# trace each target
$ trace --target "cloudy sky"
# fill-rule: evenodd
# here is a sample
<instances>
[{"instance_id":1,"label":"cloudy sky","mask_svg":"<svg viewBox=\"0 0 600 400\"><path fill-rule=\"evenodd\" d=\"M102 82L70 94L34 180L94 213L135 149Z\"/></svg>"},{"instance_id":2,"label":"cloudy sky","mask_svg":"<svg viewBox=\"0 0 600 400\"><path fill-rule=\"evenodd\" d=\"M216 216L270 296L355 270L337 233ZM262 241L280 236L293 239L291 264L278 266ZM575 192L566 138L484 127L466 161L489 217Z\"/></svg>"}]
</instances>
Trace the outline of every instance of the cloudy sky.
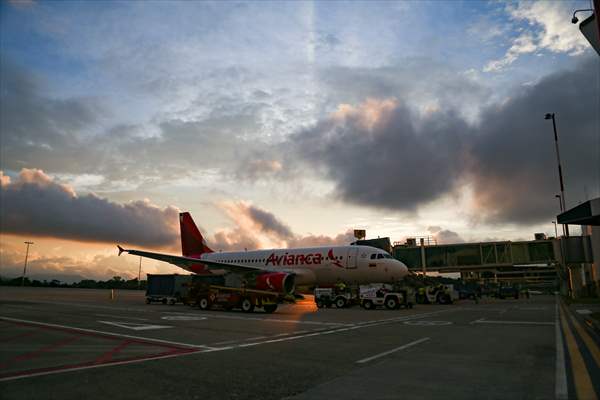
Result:
<instances>
[{"instance_id":1,"label":"cloudy sky","mask_svg":"<svg viewBox=\"0 0 600 400\"><path fill-rule=\"evenodd\" d=\"M190 211L212 247L223 250L349 243L354 228L366 229L368 237L389 236L396 242L408 237L430 235L442 242L530 239L535 231L555 234L551 222L558 212L558 181L551 122L543 119L545 112L556 112L568 207L600 194L600 60L570 20L574 9L590 7L589 1L531 2L340 2L134 2L74 2L4 1L0 3L0 276L19 276L24 258L24 240L34 240L29 264L32 276L66 279L137 276L137 257L117 257L115 243L178 253L178 211ZM144 260L145 272L176 271L166 264Z\"/></svg>"}]
</instances>

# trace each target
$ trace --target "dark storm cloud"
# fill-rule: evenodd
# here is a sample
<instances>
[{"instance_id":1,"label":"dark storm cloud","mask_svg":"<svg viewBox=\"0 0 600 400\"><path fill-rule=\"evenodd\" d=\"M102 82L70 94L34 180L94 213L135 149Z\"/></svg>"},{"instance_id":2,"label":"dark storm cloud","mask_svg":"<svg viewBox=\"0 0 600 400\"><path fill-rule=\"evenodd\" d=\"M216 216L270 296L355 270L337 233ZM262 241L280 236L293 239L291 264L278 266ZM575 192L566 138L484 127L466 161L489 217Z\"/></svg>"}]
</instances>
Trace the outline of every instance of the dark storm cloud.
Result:
<instances>
[{"instance_id":1,"label":"dark storm cloud","mask_svg":"<svg viewBox=\"0 0 600 400\"><path fill-rule=\"evenodd\" d=\"M551 218L558 212L554 195L558 190L551 121L544 121L545 112L556 112L567 190L567 203L572 206L583 199L584 185L591 194L598 189L600 129L599 68L597 60L589 59L578 64L575 69L553 74L532 85L513 90L512 96L502 103L483 107L478 125L467 123L454 106L457 100L471 98L456 84L455 100L442 100L429 112L418 114L400 100L394 100L393 107L383 107L384 102L377 100L368 101L348 110L339 110L330 118L294 136L292 150L334 182L337 194L347 202L387 209L410 210L455 190L465 184L472 184L476 206L472 211L476 219L488 222L535 223ZM375 99L405 99L403 92L393 92L394 85L386 85L385 73L369 79L359 73L354 97L371 96ZM352 85L347 85L345 91L352 91Z\"/></svg>"},{"instance_id":2,"label":"dark storm cloud","mask_svg":"<svg viewBox=\"0 0 600 400\"><path fill-rule=\"evenodd\" d=\"M41 171L23 169L17 180L12 182L5 176L1 176L0 201L0 232L16 234L60 238L82 241L133 244L142 246L159 247L174 246L178 240L178 210L172 207L162 209L145 201L137 201L124 204L118 204L91 194L79 196L68 186L56 183Z\"/></svg>"},{"instance_id":3,"label":"dark storm cloud","mask_svg":"<svg viewBox=\"0 0 600 400\"><path fill-rule=\"evenodd\" d=\"M452 189L462 169L465 132L469 129L465 122L452 113L437 113L431 117L426 117L416 124L414 114L404 105L396 103L382 122L370 128L364 125L360 118L350 116L341 124L330 121L319 124L314 128L303 132L294 138L295 145L299 149L298 153L314 164L324 166L326 175L335 182L338 194L345 200L363 205L392 209L410 210L416 208L419 204L436 198ZM369 115L371 106L365 104L357 113Z\"/></svg>"},{"instance_id":4,"label":"dark storm cloud","mask_svg":"<svg viewBox=\"0 0 600 400\"><path fill-rule=\"evenodd\" d=\"M543 119L546 113L556 113L556 117L566 190L567 207L572 207L584 200L584 187L590 193L597 193L600 173L600 67L596 59L587 59L574 69L553 74L515 94L505 104L488 107L482 115L482 122L472 143L471 153L475 162L465 174L472 176L478 209L483 211L483 217L491 221L505 221L530 223L549 220L559 212L557 201L554 196L559 190L552 121Z\"/></svg>"},{"instance_id":5,"label":"dark storm cloud","mask_svg":"<svg viewBox=\"0 0 600 400\"><path fill-rule=\"evenodd\" d=\"M274 233L283 239L289 238L293 236L293 232L291 230L289 226L278 220L274 214L262 209L255 206L250 205L248 209L248 215L254 222L260 226L261 230Z\"/></svg>"},{"instance_id":6,"label":"dark storm cloud","mask_svg":"<svg viewBox=\"0 0 600 400\"><path fill-rule=\"evenodd\" d=\"M219 231L207 242L216 250L221 250L225 251L247 249L258 249L270 247L282 247L286 248L342 245L346 245L354 240L352 230L332 236L320 235L301 235L294 233L288 225L273 213L257 206L242 202L235 203L224 203L220 206L235 225L232 229Z\"/></svg>"}]
</instances>

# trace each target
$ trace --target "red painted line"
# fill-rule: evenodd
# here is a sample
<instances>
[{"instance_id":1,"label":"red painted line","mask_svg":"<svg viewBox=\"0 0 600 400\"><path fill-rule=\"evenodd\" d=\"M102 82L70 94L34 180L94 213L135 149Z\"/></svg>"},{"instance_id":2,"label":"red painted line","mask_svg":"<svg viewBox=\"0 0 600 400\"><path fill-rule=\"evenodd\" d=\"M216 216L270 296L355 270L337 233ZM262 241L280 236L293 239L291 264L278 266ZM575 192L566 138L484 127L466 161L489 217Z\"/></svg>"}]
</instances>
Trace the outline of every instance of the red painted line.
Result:
<instances>
[{"instance_id":1,"label":"red painted line","mask_svg":"<svg viewBox=\"0 0 600 400\"><path fill-rule=\"evenodd\" d=\"M13 362L22 361L34 358L39 356L43 354L57 349L73 342L80 338L76 336L72 336L51 344L39 349L13 358Z\"/></svg>"},{"instance_id":2,"label":"red painted line","mask_svg":"<svg viewBox=\"0 0 600 400\"><path fill-rule=\"evenodd\" d=\"M8 373L4 374L0 374L0 379L11 378L35 374L55 372L66 371L74 369L87 367L106 366L113 364L117 365L137 361L150 360L167 356L179 354L194 353L200 353L205 350L193 349L171 349L171 350L160 353L149 355L132 357L119 360L111 360L98 365L95 361L92 361L74 364L69 364L57 367L48 367Z\"/></svg>"},{"instance_id":3,"label":"red painted line","mask_svg":"<svg viewBox=\"0 0 600 400\"><path fill-rule=\"evenodd\" d=\"M6 338L0 339L0 342L4 342L3 343L11 341L16 339L28 337L34 334L38 333L38 331L36 330L30 330L30 331Z\"/></svg>"},{"instance_id":4,"label":"red painted line","mask_svg":"<svg viewBox=\"0 0 600 400\"><path fill-rule=\"evenodd\" d=\"M6 363L0 365L0 369L6 368L8 365L38 357L43 354L53 350L57 349L73 342L80 338L76 336L72 336L46 346L36 350L23 354L16 356L10 360Z\"/></svg>"},{"instance_id":5,"label":"red painted line","mask_svg":"<svg viewBox=\"0 0 600 400\"><path fill-rule=\"evenodd\" d=\"M113 356L117 354L123 349L127 346L133 342L129 340L125 340L112 349L105 353L104 353L97 358L94 362L94 364L100 364L105 363L111 360L112 360Z\"/></svg>"},{"instance_id":6,"label":"red painted line","mask_svg":"<svg viewBox=\"0 0 600 400\"><path fill-rule=\"evenodd\" d=\"M42 329L59 331L86 336L97 337L118 341L124 340L123 338L118 336L114 336L109 333L106 334L93 332L83 331L76 328L58 327L54 327L25 322L7 321L14 324ZM129 340L133 343L174 349L187 350L190 348L171 344L166 344L159 342L155 342L150 339L146 340L130 338Z\"/></svg>"}]
</instances>

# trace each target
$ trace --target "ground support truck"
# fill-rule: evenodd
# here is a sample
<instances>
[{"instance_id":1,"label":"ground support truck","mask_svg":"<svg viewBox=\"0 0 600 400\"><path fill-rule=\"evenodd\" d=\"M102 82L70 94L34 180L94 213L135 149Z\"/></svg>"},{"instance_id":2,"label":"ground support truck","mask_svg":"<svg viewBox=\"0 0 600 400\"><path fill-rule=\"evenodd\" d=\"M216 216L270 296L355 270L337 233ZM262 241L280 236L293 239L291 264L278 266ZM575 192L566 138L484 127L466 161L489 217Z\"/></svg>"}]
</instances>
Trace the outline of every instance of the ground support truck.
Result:
<instances>
[{"instance_id":1,"label":"ground support truck","mask_svg":"<svg viewBox=\"0 0 600 400\"><path fill-rule=\"evenodd\" d=\"M351 289L343 290L337 290L334 288L315 288L314 293L315 303L318 308L330 307L334 305L337 308L342 308L350 306L355 303L355 298L352 294Z\"/></svg>"},{"instance_id":2,"label":"ground support truck","mask_svg":"<svg viewBox=\"0 0 600 400\"><path fill-rule=\"evenodd\" d=\"M406 308L412 308L413 304L409 299L409 293L407 288L397 289L393 285L383 284L379 284L375 285L361 285L359 288L359 301L362 307L368 310L383 306L390 310L394 309L398 309L403 306Z\"/></svg>"},{"instance_id":3,"label":"ground support truck","mask_svg":"<svg viewBox=\"0 0 600 400\"><path fill-rule=\"evenodd\" d=\"M281 303L295 301L293 296L278 292L247 288L242 285L238 287L224 285L225 278L218 276L206 276L196 275L189 289L188 296L188 302L198 307L203 310L208 310L217 307L222 308L228 311L237 308L247 313L253 312L256 307L263 308L265 312L270 313L274 312Z\"/></svg>"},{"instance_id":4,"label":"ground support truck","mask_svg":"<svg viewBox=\"0 0 600 400\"><path fill-rule=\"evenodd\" d=\"M459 299L459 293L454 289L453 285L449 284L439 284L437 285L427 286L419 288L417 291L415 298L416 303L421 304L432 304L436 303L441 304L450 304L454 301Z\"/></svg>"}]
</instances>

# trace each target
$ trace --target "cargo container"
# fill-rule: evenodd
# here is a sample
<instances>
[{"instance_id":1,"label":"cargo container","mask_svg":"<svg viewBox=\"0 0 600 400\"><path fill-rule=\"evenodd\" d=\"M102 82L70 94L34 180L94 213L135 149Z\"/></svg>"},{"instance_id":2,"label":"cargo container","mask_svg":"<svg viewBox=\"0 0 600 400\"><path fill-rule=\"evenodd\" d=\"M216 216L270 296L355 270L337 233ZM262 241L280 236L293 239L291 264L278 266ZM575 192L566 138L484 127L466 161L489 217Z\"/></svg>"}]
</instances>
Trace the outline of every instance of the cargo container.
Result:
<instances>
[{"instance_id":1,"label":"cargo container","mask_svg":"<svg viewBox=\"0 0 600 400\"><path fill-rule=\"evenodd\" d=\"M184 302L185 304L188 294L189 288L193 280L193 275L165 274L147 274L146 303L159 302L172 305L178 302Z\"/></svg>"}]
</instances>

